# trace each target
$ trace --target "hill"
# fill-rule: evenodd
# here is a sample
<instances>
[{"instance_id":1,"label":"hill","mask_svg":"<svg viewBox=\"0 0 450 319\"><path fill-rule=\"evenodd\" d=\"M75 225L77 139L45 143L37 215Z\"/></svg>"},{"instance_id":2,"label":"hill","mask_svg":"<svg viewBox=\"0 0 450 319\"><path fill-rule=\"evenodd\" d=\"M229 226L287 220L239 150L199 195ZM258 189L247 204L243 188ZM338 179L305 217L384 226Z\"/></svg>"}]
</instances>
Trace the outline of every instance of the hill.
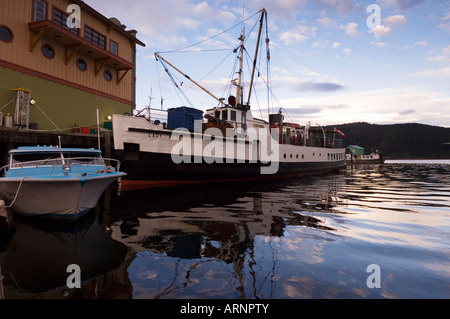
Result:
<instances>
[{"instance_id":1,"label":"hill","mask_svg":"<svg viewBox=\"0 0 450 319\"><path fill-rule=\"evenodd\" d=\"M346 139L344 139L344 146L353 145L357 145L363 147L368 152L379 150L389 159L450 159L450 145L443 143L450 143L450 128L411 123L407 124L379 125L360 122L334 126L346 135Z\"/></svg>"}]
</instances>

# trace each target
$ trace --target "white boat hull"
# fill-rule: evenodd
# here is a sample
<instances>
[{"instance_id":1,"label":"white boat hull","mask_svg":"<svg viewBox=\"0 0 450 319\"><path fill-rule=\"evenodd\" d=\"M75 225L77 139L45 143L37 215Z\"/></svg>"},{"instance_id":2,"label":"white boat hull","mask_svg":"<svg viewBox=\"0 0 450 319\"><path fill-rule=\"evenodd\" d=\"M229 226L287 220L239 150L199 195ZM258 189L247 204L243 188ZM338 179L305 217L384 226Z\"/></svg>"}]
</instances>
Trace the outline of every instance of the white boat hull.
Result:
<instances>
[{"instance_id":1,"label":"white boat hull","mask_svg":"<svg viewBox=\"0 0 450 319\"><path fill-rule=\"evenodd\" d=\"M43 178L28 178L4 179L0 180L0 193L7 206L11 205L10 209L15 213L25 216L42 216L56 218L75 219L85 214L95 207L100 197L107 187L126 174L112 174L110 175L86 178L53 179Z\"/></svg>"},{"instance_id":2,"label":"white boat hull","mask_svg":"<svg viewBox=\"0 0 450 319\"><path fill-rule=\"evenodd\" d=\"M231 180L253 178L268 178L282 175L287 176L323 174L333 172L345 167L345 149L278 144L269 139L265 149L263 143L258 144L250 141L239 143L232 139L216 139L212 141L199 133L188 134L184 139L174 138L174 131L164 129L160 126L151 124L144 118L116 115L113 118L115 154L121 162L129 180L178 181L210 181ZM176 162L180 149L177 145L183 145L183 159L180 163ZM264 174L261 168L274 168L273 172ZM132 150L127 150L126 145L133 145Z\"/></svg>"}]
</instances>

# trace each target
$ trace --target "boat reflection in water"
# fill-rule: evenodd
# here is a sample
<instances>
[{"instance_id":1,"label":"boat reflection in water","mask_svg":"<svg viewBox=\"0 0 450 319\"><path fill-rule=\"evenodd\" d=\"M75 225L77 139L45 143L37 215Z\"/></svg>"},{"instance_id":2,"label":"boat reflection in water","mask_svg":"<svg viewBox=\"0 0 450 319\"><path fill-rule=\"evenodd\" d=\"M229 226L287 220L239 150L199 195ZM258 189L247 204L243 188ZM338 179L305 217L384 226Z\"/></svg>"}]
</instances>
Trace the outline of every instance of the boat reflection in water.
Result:
<instances>
[{"instance_id":1,"label":"boat reflection in water","mask_svg":"<svg viewBox=\"0 0 450 319\"><path fill-rule=\"evenodd\" d=\"M98 222L96 213L92 212L76 223L59 223L37 218L14 217L13 230L5 249L2 253L1 267L3 291L3 297L7 299L38 298L52 299L69 298L127 298L131 296L132 287L127 275L127 247L123 244L112 239L107 230ZM67 272L67 267L72 264L77 264L81 270L81 289L67 287L68 277L74 272Z\"/></svg>"}]
</instances>

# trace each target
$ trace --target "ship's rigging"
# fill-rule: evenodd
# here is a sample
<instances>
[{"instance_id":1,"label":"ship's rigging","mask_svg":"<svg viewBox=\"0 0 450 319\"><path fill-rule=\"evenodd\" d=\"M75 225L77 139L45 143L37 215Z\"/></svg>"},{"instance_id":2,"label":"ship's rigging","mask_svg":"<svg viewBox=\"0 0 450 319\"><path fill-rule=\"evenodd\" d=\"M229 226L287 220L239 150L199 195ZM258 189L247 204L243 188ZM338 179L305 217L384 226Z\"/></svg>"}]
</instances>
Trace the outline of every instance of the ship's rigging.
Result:
<instances>
[{"instance_id":1,"label":"ship's rigging","mask_svg":"<svg viewBox=\"0 0 450 319\"><path fill-rule=\"evenodd\" d=\"M196 87L200 88L206 94L215 99L219 106L225 106L230 103L229 97L231 96L236 99L231 101L246 108L250 108L251 100L253 96L262 119L264 118L259 94L263 86L266 93L267 107L267 114L274 113L274 103L278 104L276 110L282 110L287 115L284 109L279 102L272 90L270 70L270 44L267 19L267 11L263 9L250 17L247 18L230 28L198 43L175 50L155 53L155 60L160 63L171 81L177 96L182 104L186 103L194 108L199 106L191 102L186 92L192 90ZM225 52L226 54L215 67L199 80L195 80L189 75L170 62L161 54L204 52L213 52ZM212 73L220 68L233 54L235 57L233 67L221 96L219 97L212 93L211 90L205 88L202 84ZM232 49L194 50L192 49L209 42L237 27L241 28L241 32L239 38L240 42L238 46ZM256 47L253 58L246 48L249 40L252 39L251 35L256 28L258 28L257 39L255 45ZM256 16L259 16L247 34L246 31L245 23ZM248 74L251 74L249 82L245 81L244 64L244 57L247 64ZM263 53L265 56L265 62L266 71L262 71ZM264 84L257 87L256 79L258 79ZM161 110L163 107L163 99L160 85L161 99ZM248 92L243 88L248 85ZM265 37L262 36L265 29ZM186 85L189 81L191 85ZM180 80L179 75L183 76ZM198 63L202 63L201 59ZM158 77L160 73L158 70Z\"/></svg>"}]
</instances>

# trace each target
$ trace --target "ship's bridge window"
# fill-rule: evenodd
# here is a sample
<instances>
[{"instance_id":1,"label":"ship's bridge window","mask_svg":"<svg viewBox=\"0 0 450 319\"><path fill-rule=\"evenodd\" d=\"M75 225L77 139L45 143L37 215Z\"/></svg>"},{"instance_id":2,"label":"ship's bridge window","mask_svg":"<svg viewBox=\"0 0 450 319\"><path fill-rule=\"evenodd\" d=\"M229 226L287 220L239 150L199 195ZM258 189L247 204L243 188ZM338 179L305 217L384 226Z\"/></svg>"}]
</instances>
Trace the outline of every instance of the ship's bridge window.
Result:
<instances>
[{"instance_id":1,"label":"ship's bridge window","mask_svg":"<svg viewBox=\"0 0 450 319\"><path fill-rule=\"evenodd\" d=\"M230 112L230 120L236 122L236 111L232 110Z\"/></svg>"},{"instance_id":2,"label":"ship's bridge window","mask_svg":"<svg viewBox=\"0 0 450 319\"><path fill-rule=\"evenodd\" d=\"M229 110L226 109L222 110L222 120L228 120L228 111Z\"/></svg>"}]
</instances>

